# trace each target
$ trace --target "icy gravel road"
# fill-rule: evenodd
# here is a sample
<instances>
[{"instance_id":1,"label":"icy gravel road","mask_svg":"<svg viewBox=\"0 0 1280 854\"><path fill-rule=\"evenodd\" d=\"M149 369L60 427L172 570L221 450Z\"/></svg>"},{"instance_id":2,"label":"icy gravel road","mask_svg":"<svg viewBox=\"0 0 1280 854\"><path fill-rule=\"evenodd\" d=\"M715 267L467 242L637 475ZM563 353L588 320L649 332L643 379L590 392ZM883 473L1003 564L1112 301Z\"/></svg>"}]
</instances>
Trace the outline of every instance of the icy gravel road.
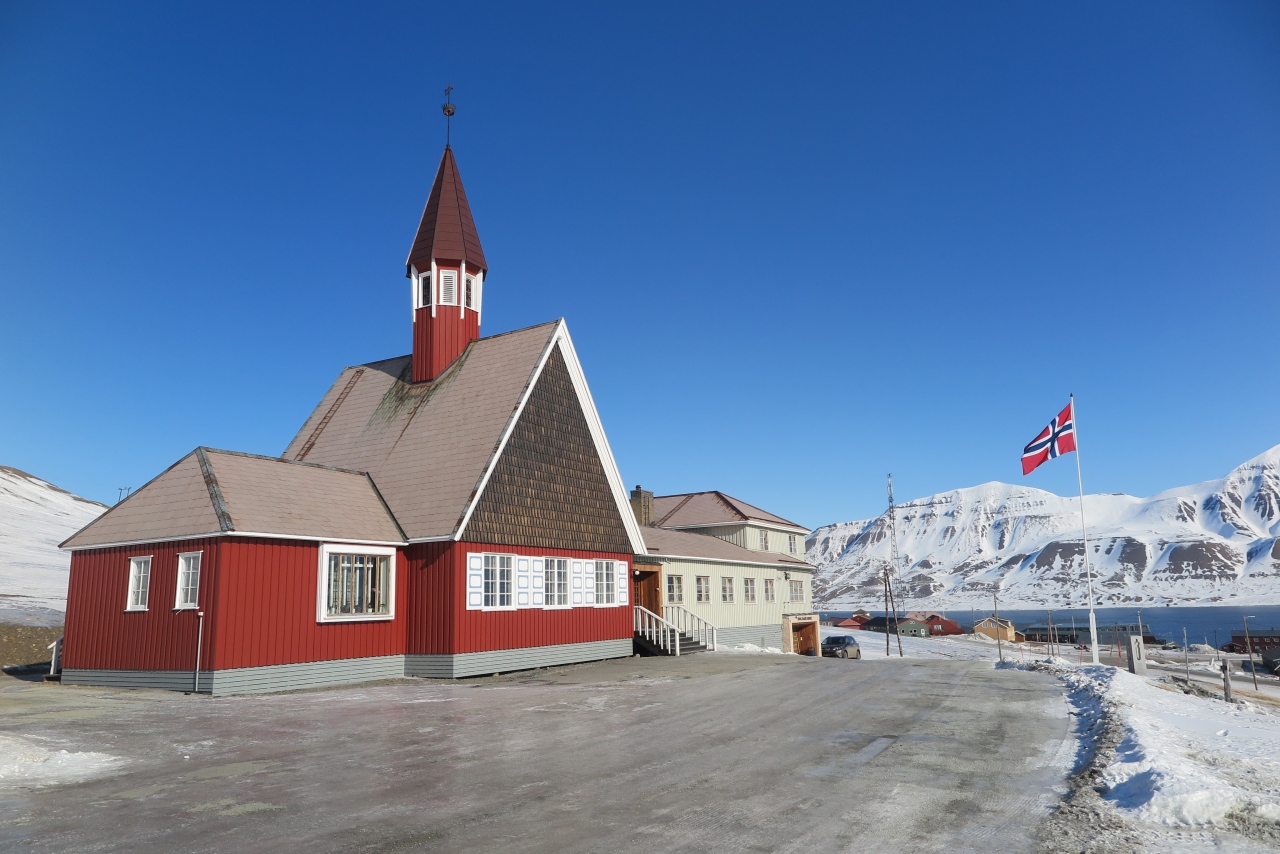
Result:
<instances>
[{"instance_id":1,"label":"icy gravel road","mask_svg":"<svg viewBox=\"0 0 1280 854\"><path fill-rule=\"evenodd\" d=\"M224 699L0 681L0 735L49 751L82 752L118 757L124 761L86 763L80 783L60 777L42 786L37 766L15 781L0 780L0 851L263 852L503 851L534 852L809 852L883 850L1034 851L1036 827L1056 801L1075 750L1061 684L1048 674L996 670L986 661L850 661L775 655L704 654L673 659L631 659L459 682L412 680L364 688Z\"/></svg>"}]
</instances>

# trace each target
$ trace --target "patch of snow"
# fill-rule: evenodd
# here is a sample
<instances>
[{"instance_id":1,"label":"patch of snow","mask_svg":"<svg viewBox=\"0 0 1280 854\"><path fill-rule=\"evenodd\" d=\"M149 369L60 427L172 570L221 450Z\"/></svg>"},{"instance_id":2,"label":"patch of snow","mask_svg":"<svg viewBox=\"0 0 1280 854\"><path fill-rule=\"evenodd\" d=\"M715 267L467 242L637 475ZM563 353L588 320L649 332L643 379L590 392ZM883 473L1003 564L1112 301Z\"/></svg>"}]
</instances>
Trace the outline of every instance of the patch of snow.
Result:
<instances>
[{"instance_id":1,"label":"patch of snow","mask_svg":"<svg viewBox=\"0 0 1280 854\"><path fill-rule=\"evenodd\" d=\"M717 652L745 653L766 654L783 654L782 650L772 647L763 647L750 643L745 643L732 646L717 646Z\"/></svg>"},{"instance_id":2,"label":"patch of snow","mask_svg":"<svg viewBox=\"0 0 1280 854\"><path fill-rule=\"evenodd\" d=\"M81 781L108 772L123 763L123 759L108 754L93 752L70 752L66 750L49 750L26 738L14 735L0 734L0 787L38 786Z\"/></svg>"}]
</instances>

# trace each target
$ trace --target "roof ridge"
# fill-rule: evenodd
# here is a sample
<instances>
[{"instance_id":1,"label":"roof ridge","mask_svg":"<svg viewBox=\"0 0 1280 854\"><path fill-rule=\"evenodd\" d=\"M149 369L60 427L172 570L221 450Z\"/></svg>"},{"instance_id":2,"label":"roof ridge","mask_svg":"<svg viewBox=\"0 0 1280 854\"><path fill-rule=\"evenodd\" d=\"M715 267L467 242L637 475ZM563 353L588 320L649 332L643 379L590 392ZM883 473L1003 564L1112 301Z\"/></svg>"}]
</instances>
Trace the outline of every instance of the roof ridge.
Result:
<instances>
[{"instance_id":1,"label":"roof ridge","mask_svg":"<svg viewBox=\"0 0 1280 854\"><path fill-rule=\"evenodd\" d=\"M201 446L195 450L209 453L248 458L328 470L336 472L363 476L369 473L365 471L344 468L322 464L273 456L215 448L205 446Z\"/></svg>"},{"instance_id":2,"label":"roof ridge","mask_svg":"<svg viewBox=\"0 0 1280 854\"><path fill-rule=\"evenodd\" d=\"M700 493L690 493L684 495L683 500L678 503L674 508L654 523L655 527L662 527L664 522L668 520L680 510L687 503ZM676 497L674 496L661 496L664 497Z\"/></svg>"},{"instance_id":3,"label":"roof ridge","mask_svg":"<svg viewBox=\"0 0 1280 854\"><path fill-rule=\"evenodd\" d=\"M223 494L205 448L198 446L194 452L215 514L222 532L234 531L235 527Z\"/></svg>"},{"instance_id":4,"label":"roof ridge","mask_svg":"<svg viewBox=\"0 0 1280 854\"><path fill-rule=\"evenodd\" d=\"M719 501L723 504L733 513L739 516L742 521L750 521L750 517L745 514L732 502L728 496L718 490L714 490L713 493Z\"/></svg>"}]
</instances>

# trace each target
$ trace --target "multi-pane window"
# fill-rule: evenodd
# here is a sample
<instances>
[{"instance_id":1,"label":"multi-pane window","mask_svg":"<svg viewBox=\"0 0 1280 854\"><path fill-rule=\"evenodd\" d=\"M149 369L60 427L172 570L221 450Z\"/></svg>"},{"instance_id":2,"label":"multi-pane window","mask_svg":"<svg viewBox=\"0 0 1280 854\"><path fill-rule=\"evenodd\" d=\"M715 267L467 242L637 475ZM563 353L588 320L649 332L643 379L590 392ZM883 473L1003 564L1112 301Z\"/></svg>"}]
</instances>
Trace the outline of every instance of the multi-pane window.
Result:
<instances>
[{"instance_id":1,"label":"multi-pane window","mask_svg":"<svg viewBox=\"0 0 1280 854\"><path fill-rule=\"evenodd\" d=\"M775 590L775 583L774 579L763 579L763 595L765 603L771 603L776 601Z\"/></svg>"},{"instance_id":2,"label":"multi-pane window","mask_svg":"<svg viewBox=\"0 0 1280 854\"><path fill-rule=\"evenodd\" d=\"M544 582L545 600L545 605L549 607L569 606L570 580L570 568L568 559L560 558L545 558L545 578Z\"/></svg>"},{"instance_id":3,"label":"multi-pane window","mask_svg":"<svg viewBox=\"0 0 1280 854\"><path fill-rule=\"evenodd\" d=\"M391 556L384 554L339 553L331 551L328 555L327 588L325 615L331 617L377 616L390 614L390 572Z\"/></svg>"},{"instance_id":4,"label":"multi-pane window","mask_svg":"<svg viewBox=\"0 0 1280 854\"><path fill-rule=\"evenodd\" d=\"M768 531L764 530L759 530L759 550L764 551L769 551L769 542Z\"/></svg>"},{"instance_id":5,"label":"multi-pane window","mask_svg":"<svg viewBox=\"0 0 1280 854\"><path fill-rule=\"evenodd\" d=\"M683 604L683 576L667 575L667 603L672 604Z\"/></svg>"},{"instance_id":6,"label":"multi-pane window","mask_svg":"<svg viewBox=\"0 0 1280 854\"><path fill-rule=\"evenodd\" d=\"M149 590L149 580L151 564L151 556L145 557L135 557L130 559L129 592L127 610L147 610Z\"/></svg>"},{"instance_id":7,"label":"multi-pane window","mask_svg":"<svg viewBox=\"0 0 1280 854\"><path fill-rule=\"evenodd\" d=\"M464 299L464 304L466 308L474 308L473 296L475 280L473 276L466 276L465 280Z\"/></svg>"},{"instance_id":8,"label":"multi-pane window","mask_svg":"<svg viewBox=\"0 0 1280 854\"><path fill-rule=\"evenodd\" d=\"M788 546L790 554L797 554L797 535L788 535Z\"/></svg>"},{"instance_id":9,"label":"multi-pane window","mask_svg":"<svg viewBox=\"0 0 1280 854\"><path fill-rule=\"evenodd\" d=\"M615 604L616 596L615 561L595 561L595 604Z\"/></svg>"},{"instance_id":10,"label":"multi-pane window","mask_svg":"<svg viewBox=\"0 0 1280 854\"><path fill-rule=\"evenodd\" d=\"M431 277L430 273L423 273L420 278L420 305L424 307L430 306L432 302L432 296Z\"/></svg>"},{"instance_id":11,"label":"multi-pane window","mask_svg":"<svg viewBox=\"0 0 1280 854\"><path fill-rule=\"evenodd\" d=\"M745 604L756 604L756 579L752 578L743 578L743 600Z\"/></svg>"},{"instance_id":12,"label":"multi-pane window","mask_svg":"<svg viewBox=\"0 0 1280 854\"><path fill-rule=\"evenodd\" d=\"M696 602L701 603L710 603L711 597L710 577L706 576L696 576L695 580L696 584Z\"/></svg>"},{"instance_id":13,"label":"multi-pane window","mask_svg":"<svg viewBox=\"0 0 1280 854\"><path fill-rule=\"evenodd\" d=\"M491 608L511 607L513 603L512 593L513 589L513 556L486 554L484 558L483 579L484 607Z\"/></svg>"},{"instance_id":14,"label":"multi-pane window","mask_svg":"<svg viewBox=\"0 0 1280 854\"><path fill-rule=\"evenodd\" d=\"M178 562L178 581L175 608L180 609L198 607L198 597L201 560L201 552L179 554Z\"/></svg>"},{"instance_id":15,"label":"multi-pane window","mask_svg":"<svg viewBox=\"0 0 1280 854\"><path fill-rule=\"evenodd\" d=\"M797 580L793 580L789 582L789 602L801 602L804 600L803 581Z\"/></svg>"},{"instance_id":16,"label":"multi-pane window","mask_svg":"<svg viewBox=\"0 0 1280 854\"><path fill-rule=\"evenodd\" d=\"M439 301L441 305L457 305L457 272L450 270L443 270L438 273L440 284L440 299Z\"/></svg>"},{"instance_id":17,"label":"multi-pane window","mask_svg":"<svg viewBox=\"0 0 1280 854\"><path fill-rule=\"evenodd\" d=\"M734 579L731 577L722 577L721 580L720 590L721 602L725 604L732 604L734 601Z\"/></svg>"}]
</instances>

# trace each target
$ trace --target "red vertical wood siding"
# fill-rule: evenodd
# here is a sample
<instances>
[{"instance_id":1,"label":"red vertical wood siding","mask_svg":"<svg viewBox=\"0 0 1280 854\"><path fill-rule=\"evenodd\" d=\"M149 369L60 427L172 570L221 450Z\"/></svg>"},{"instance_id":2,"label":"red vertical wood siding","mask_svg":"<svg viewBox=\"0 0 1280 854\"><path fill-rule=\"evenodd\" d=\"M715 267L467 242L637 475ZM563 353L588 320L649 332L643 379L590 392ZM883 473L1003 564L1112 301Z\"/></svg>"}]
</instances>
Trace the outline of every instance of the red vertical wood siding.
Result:
<instances>
[{"instance_id":1,"label":"red vertical wood siding","mask_svg":"<svg viewBox=\"0 0 1280 854\"><path fill-rule=\"evenodd\" d=\"M468 611L465 606L464 591L467 553L484 551L539 557L552 553L556 556L589 560L619 560L631 565L632 555L584 551L567 551L468 543L425 543L410 547L409 608L413 616L408 627L408 652L422 654L450 654L629 638L634 634L631 604L615 607L558 609L524 608L512 611Z\"/></svg>"},{"instance_id":2,"label":"red vertical wood siding","mask_svg":"<svg viewBox=\"0 0 1280 854\"><path fill-rule=\"evenodd\" d=\"M412 378L415 383L434 379L459 356L470 342L479 338L479 314L471 309L460 310L458 306L448 306L436 305L436 317L431 317L431 307L420 308L415 311L413 327L413 357ZM458 296L461 302L464 284L460 282Z\"/></svg>"},{"instance_id":3,"label":"red vertical wood siding","mask_svg":"<svg viewBox=\"0 0 1280 854\"><path fill-rule=\"evenodd\" d=\"M207 538L173 542L72 552L66 615L63 667L75 669L194 670L198 627L197 609L175 610L179 553L202 551L199 604L206 612L206 641L209 633L208 612L211 579L216 575L219 540ZM152 556L147 611L127 611L131 557Z\"/></svg>"},{"instance_id":4,"label":"red vertical wood siding","mask_svg":"<svg viewBox=\"0 0 1280 854\"><path fill-rule=\"evenodd\" d=\"M228 538L222 545L214 604L212 654L206 665L212 670L403 654L405 646L407 558L404 549L397 554L394 619L381 621L319 622L317 616L320 544L314 542Z\"/></svg>"}]
</instances>

